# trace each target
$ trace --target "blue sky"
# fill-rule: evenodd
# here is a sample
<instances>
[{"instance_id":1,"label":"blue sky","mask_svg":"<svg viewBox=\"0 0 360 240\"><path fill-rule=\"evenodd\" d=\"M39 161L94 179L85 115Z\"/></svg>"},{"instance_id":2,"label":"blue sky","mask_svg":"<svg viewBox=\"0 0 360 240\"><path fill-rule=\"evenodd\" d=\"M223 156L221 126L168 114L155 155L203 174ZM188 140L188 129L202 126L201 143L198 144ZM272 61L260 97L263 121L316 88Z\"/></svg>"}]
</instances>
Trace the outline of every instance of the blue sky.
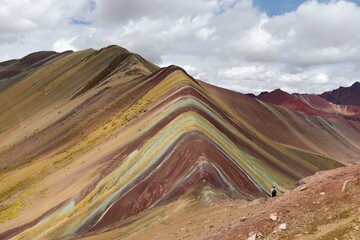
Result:
<instances>
[{"instance_id":1,"label":"blue sky","mask_svg":"<svg viewBox=\"0 0 360 240\"><path fill-rule=\"evenodd\" d=\"M261 10L265 12L270 16L276 15L280 15L286 12L293 11L294 11L300 4L306 1L300 0L254 0L254 5L258 7Z\"/></svg>"},{"instance_id":2,"label":"blue sky","mask_svg":"<svg viewBox=\"0 0 360 240\"><path fill-rule=\"evenodd\" d=\"M302 3L307 2L304 0L253 0L253 4L257 7L262 11L266 12L268 16L269 16L281 15L287 12L295 11L299 5L300 6ZM357 4L358 5L360 5L360 0L353 0L348 2L353 2ZM318 2L325 3L330 2L330 0L318 0Z\"/></svg>"}]
</instances>

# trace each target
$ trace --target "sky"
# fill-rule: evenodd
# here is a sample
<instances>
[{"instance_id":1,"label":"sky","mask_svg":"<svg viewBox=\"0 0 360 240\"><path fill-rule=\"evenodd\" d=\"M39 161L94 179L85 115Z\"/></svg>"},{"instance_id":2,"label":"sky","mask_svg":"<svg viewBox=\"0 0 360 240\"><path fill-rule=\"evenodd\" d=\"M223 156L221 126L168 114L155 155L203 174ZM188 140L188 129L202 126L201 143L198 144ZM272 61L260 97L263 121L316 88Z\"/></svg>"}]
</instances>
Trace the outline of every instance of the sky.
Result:
<instances>
[{"instance_id":1,"label":"sky","mask_svg":"<svg viewBox=\"0 0 360 240\"><path fill-rule=\"evenodd\" d=\"M258 93L280 88L291 93L320 93L343 86L349 86L356 81L360 81L360 0L347 1L343 0L196 0L189 1L167 0L47 0L0 0L0 62L21 57L36 51L47 50L59 51L72 50L76 51L90 48L99 49L115 43L141 55L148 60L161 66L173 64L181 66L194 77L218 86L244 93Z\"/></svg>"}]
</instances>

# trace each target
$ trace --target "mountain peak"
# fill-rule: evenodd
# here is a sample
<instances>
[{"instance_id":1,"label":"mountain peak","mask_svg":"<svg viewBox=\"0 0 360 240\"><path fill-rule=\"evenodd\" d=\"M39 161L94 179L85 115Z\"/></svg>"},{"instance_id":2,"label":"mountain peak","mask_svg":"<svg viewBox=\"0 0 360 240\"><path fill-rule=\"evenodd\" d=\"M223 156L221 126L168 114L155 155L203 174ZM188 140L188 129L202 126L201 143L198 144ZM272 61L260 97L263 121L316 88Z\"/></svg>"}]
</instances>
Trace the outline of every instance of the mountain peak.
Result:
<instances>
[{"instance_id":1,"label":"mountain peak","mask_svg":"<svg viewBox=\"0 0 360 240\"><path fill-rule=\"evenodd\" d=\"M356 81L351 87L352 88L359 88L360 90L360 82Z\"/></svg>"},{"instance_id":2,"label":"mountain peak","mask_svg":"<svg viewBox=\"0 0 360 240\"><path fill-rule=\"evenodd\" d=\"M100 49L99 51L104 50L114 49L123 51L124 52L129 52L129 50L127 50L127 49L117 45L110 45L106 47Z\"/></svg>"},{"instance_id":3,"label":"mountain peak","mask_svg":"<svg viewBox=\"0 0 360 240\"><path fill-rule=\"evenodd\" d=\"M290 95L290 94L286 92L279 88L276 89L269 93L278 94L285 94Z\"/></svg>"},{"instance_id":4,"label":"mountain peak","mask_svg":"<svg viewBox=\"0 0 360 240\"><path fill-rule=\"evenodd\" d=\"M257 98L260 100L270 103L275 104L279 104L290 100L292 97L290 94L278 88L268 93L267 92L265 93L260 94Z\"/></svg>"}]
</instances>

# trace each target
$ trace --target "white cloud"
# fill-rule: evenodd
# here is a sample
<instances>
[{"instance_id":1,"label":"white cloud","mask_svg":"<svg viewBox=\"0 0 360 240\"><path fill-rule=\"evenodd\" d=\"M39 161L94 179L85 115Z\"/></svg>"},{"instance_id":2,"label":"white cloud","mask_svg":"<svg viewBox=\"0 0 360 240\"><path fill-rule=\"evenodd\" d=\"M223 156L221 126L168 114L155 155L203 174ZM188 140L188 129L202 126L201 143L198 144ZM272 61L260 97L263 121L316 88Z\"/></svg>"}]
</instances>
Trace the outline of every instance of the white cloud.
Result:
<instances>
[{"instance_id":1,"label":"white cloud","mask_svg":"<svg viewBox=\"0 0 360 240\"><path fill-rule=\"evenodd\" d=\"M77 50L73 45L72 47L72 42L77 38L73 37L75 38L68 39L62 38L58 40L54 43L52 48L53 48L54 51L61 52L68 50L78 51Z\"/></svg>"},{"instance_id":2,"label":"white cloud","mask_svg":"<svg viewBox=\"0 0 360 240\"><path fill-rule=\"evenodd\" d=\"M138 0L134 1L120 0L116 1L112 0L96 0L97 9L93 13L91 16L94 20L98 20L113 24L122 24L131 21L141 20L144 16L150 19L158 19L163 16L168 17L180 18L184 16L191 16L208 13L217 6L217 0L195 0L184 2L185 1L167 0L154 0L150 1L146 0Z\"/></svg>"},{"instance_id":3,"label":"white cloud","mask_svg":"<svg viewBox=\"0 0 360 240\"><path fill-rule=\"evenodd\" d=\"M329 81L329 77L326 74L322 73L318 73L314 78L314 82L318 84L323 84L328 82Z\"/></svg>"},{"instance_id":4,"label":"white cloud","mask_svg":"<svg viewBox=\"0 0 360 240\"><path fill-rule=\"evenodd\" d=\"M243 67L235 67L227 69L221 70L219 72L219 77L231 80L237 80L241 79L246 80L254 80L258 78L259 76L264 74L267 75L268 71L262 66L245 66Z\"/></svg>"},{"instance_id":5,"label":"white cloud","mask_svg":"<svg viewBox=\"0 0 360 240\"><path fill-rule=\"evenodd\" d=\"M214 28L212 29L206 28L202 28L197 32L195 34L200 40L205 41L209 39L214 32L215 29Z\"/></svg>"},{"instance_id":6,"label":"white cloud","mask_svg":"<svg viewBox=\"0 0 360 240\"><path fill-rule=\"evenodd\" d=\"M182 65L192 75L220 86L225 86L242 92L269 90L276 88L289 89L300 92L319 92L336 88L340 85L349 85L360 77L360 6L348 1L330 1L326 3L310 0L302 4L294 11L271 17L254 7L251 0L193 0L189 2L173 0L156 0L152 1L142 0L131 1L119 0L65 0L61 1L51 0L0 0L0 59L18 58L35 51L53 49L59 51L70 49L100 48L112 44L117 44L137 53L160 65L167 63Z\"/></svg>"},{"instance_id":7,"label":"white cloud","mask_svg":"<svg viewBox=\"0 0 360 240\"><path fill-rule=\"evenodd\" d=\"M262 61L267 60L276 60L283 42L283 40L277 38L262 27L271 20L266 17L261 19L257 25L246 31L243 35L233 39L231 42L231 46L235 51L240 56L248 60L258 60Z\"/></svg>"},{"instance_id":8,"label":"white cloud","mask_svg":"<svg viewBox=\"0 0 360 240\"><path fill-rule=\"evenodd\" d=\"M8 21L10 16L6 16L2 15L1 17L0 15L0 28L2 33L10 33L25 32L33 30L37 28L37 25L31 21L27 19L21 18L16 18L9 22L5 22Z\"/></svg>"},{"instance_id":9,"label":"white cloud","mask_svg":"<svg viewBox=\"0 0 360 240\"><path fill-rule=\"evenodd\" d=\"M279 53L279 60L283 62L287 62L299 64L319 64L349 61L360 61L360 50L359 46L360 36L360 7L353 3L345 1L332 1L327 4L314 1L308 1L302 5L294 12L272 18L265 26L265 27L272 35L282 39L285 44Z\"/></svg>"},{"instance_id":10,"label":"white cloud","mask_svg":"<svg viewBox=\"0 0 360 240\"><path fill-rule=\"evenodd\" d=\"M0 61L5 61L9 59L9 55L5 54L1 60Z\"/></svg>"},{"instance_id":11,"label":"white cloud","mask_svg":"<svg viewBox=\"0 0 360 240\"><path fill-rule=\"evenodd\" d=\"M330 78L337 83L344 84L344 80L341 75L338 75L336 70L329 71L332 66L309 68L303 69L300 71L291 73L287 72L285 68L281 66L274 67L274 65L265 67L264 65L249 65L251 66L236 67L220 70L218 73L218 79L221 79L221 85L238 85L237 89L243 92L247 92L250 84L253 88L252 93L259 93L262 91L270 91L276 88L286 89L292 92L305 93L309 93L322 92L326 90L330 81ZM353 70L351 66L347 68L348 72ZM355 79L351 77L351 81L355 81Z\"/></svg>"}]
</instances>

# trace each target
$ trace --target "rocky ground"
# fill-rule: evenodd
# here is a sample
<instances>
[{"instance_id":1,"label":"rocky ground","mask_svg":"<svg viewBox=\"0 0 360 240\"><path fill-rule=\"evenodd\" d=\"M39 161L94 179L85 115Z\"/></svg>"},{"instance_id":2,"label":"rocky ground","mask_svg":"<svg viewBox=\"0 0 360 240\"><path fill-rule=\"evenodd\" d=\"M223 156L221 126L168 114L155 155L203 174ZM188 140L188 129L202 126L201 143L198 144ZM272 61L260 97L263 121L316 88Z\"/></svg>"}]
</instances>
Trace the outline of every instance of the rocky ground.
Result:
<instances>
[{"instance_id":1,"label":"rocky ground","mask_svg":"<svg viewBox=\"0 0 360 240\"><path fill-rule=\"evenodd\" d=\"M130 236L129 239L249 239L336 239L360 239L360 164L323 172L319 172L315 175L301 180L296 188L274 198L261 198L251 202L239 201L229 201L215 204L206 208L202 207L197 203L180 212L172 214L164 221L160 221L146 230Z\"/></svg>"}]
</instances>

